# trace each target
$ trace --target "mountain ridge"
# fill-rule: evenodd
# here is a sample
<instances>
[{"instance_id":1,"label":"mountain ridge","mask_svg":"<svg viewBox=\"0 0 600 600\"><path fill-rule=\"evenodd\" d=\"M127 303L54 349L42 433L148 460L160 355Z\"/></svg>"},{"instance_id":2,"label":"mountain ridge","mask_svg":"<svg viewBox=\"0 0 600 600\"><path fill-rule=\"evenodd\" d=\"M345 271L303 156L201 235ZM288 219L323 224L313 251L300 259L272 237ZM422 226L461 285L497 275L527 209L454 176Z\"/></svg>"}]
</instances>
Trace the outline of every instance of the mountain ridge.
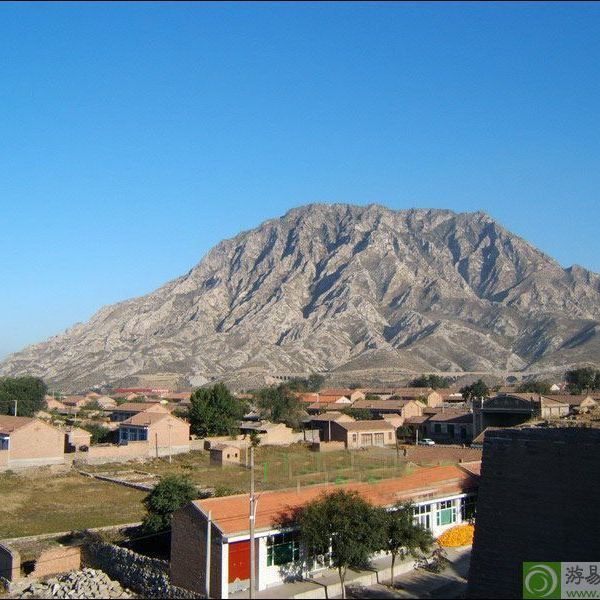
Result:
<instances>
[{"instance_id":1,"label":"mountain ridge","mask_svg":"<svg viewBox=\"0 0 600 600\"><path fill-rule=\"evenodd\" d=\"M45 341L25 348L0 363L0 375L29 373L42 376L54 385L70 387L127 381L142 374L171 373L196 383L215 377L244 383L269 374L344 370L352 364L362 365L361 370L450 371L506 371L600 362L600 276L576 264L564 269L557 261L503 227L485 212L457 213L448 209L390 209L380 205L306 204L216 244L192 269L148 294L103 307L87 321Z\"/></svg>"}]
</instances>

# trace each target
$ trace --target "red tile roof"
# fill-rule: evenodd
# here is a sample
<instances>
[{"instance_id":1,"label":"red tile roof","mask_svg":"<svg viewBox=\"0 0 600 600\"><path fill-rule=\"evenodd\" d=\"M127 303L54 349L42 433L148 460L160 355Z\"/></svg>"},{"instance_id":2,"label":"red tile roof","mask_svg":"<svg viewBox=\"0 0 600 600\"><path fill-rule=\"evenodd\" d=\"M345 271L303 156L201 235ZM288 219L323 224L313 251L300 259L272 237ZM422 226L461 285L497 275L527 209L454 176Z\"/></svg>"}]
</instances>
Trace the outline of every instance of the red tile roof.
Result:
<instances>
[{"instance_id":1,"label":"red tile roof","mask_svg":"<svg viewBox=\"0 0 600 600\"><path fill-rule=\"evenodd\" d=\"M320 485L303 488L299 490L265 491L259 496L256 515L256 529L261 530L270 530L277 516L283 512L316 499L325 492L340 489L356 491L367 500L378 506L389 506L398 501L414 500L427 494L449 495L475 488L478 484L478 477L454 465L419 469L401 478L384 480L373 483L352 483L336 485ZM192 503L206 514L210 511L213 521L225 535L247 533L249 525L249 495L240 495L199 500Z\"/></svg>"}]
</instances>

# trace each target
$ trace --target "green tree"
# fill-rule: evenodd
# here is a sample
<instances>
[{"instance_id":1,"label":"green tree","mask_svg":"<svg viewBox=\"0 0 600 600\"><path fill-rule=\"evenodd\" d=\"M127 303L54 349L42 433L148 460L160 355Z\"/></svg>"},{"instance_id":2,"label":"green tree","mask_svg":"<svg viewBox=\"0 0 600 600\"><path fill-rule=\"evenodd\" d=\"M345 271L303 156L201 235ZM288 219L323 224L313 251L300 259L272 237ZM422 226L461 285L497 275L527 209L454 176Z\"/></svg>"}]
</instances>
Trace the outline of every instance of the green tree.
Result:
<instances>
[{"instance_id":1,"label":"green tree","mask_svg":"<svg viewBox=\"0 0 600 600\"><path fill-rule=\"evenodd\" d=\"M490 392L489 387L480 379L474 383L470 385L463 386L460 390L460 392L465 400L471 400L488 397Z\"/></svg>"},{"instance_id":2,"label":"green tree","mask_svg":"<svg viewBox=\"0 0 600 600\"><path fill-rule=\"evenodd\" d=\"M256 431L252 430L250 433L249 437L251 445L251 446L255 448L259 446L260 442L260 437Z\"/></svg>"},{"instance_id":3,"label":"green tree","mask_svg":"<svg viewBox=\"0 0 600 600\"><path fill-rule=\"evenodd\" d=\"M369 409L353 408L350 407L342 410L341 412L350 416L357 420L378 420L380 417L370 410Z\"/></svg>"},{"instance_id":4,"label":"green tree","mask_svg":"<svg viewBox=\"0 0 600 600\"><path fill-rule=\"evenodd\" d=\"M516 391L520 393L534 393L542 395L548 394L551 392L549 383L544 381L532 381L523 383L516 387Z\"/></svg>"},{"instance_id":5,"label":"green tree","mask_svg":"<svg viewBox=\"0 0 600 600\"><path fill-rule=\"evenodd\" d=\"M174 475L170 475L163 478L145 498L143 501L147 511L142 524L143 528L146 532L153 533L163 532L169 529L171 525L171 521L173 512L197 498L198 494L196 489L192 483L185 477Z\"/></svg>"},{"instance_id":6,"label":"green tree","mask_svg":"<svg viewBox=\"0 0 600 600\"><path fill-rule=\"evenodd\" d=\"M390 510L380 508L379 513L383 531L383 549L391 555L391 584L394 585L394 569L397 557L409 553L413 556L428 552L434 543L434 538L429 530L421 525L414 522L414 508L412 503L398 503Z\"/></svg>"},{"instance_id":7,"label":"green tree","mask_svg":"<svg viewBox=\"0 0 600 600\"><path fill-rule=\"evenodd\" d=\"M304 403L290 391L287 385L283 384L276 387L269 387L260 389L256 395L257 406L264 418L276 423L284 423L290 427L295 428L299 427L304 411Z\"/></svg>"},{"instance_id":8,"label":"green tree","mask_svg":"<svg viewBox=\"0 0 600 600\"><path fill-rule=\"evenodd\" d=\"M344 582L348 568L360 568L367 565L372 554L382 548L383 542L381 520L377 509L355 492L339 490L322 496L315 500L301 507L290 515L285 515L280 524L291 524L297 527L308 554L311 558L328 553L331 547L331 564L337 569L342 589L342 598L346 598Z\"/></svg>"},{"instance_id":9,"label":"green tree","mask_svg":"<svg viewBox=\"0 0 600 600\"><path fill-rule=\"evenodd\" d=\"M91 443L93 444L109 442L112 436L112 431L108 428L100 424L96 423L86 423L81 426L82 428L91 433Z\"/></svg>"},{"instance_id":10,"label":"green tree","mask_svg":"<svg viewBox=\"0 0 600 600\"><path fill-rule=\"evenodd\" d=\"M410 382L413 387L420 387L436 389L448 387L452 379L449 378L433 374L426 375L424 374Z\"/></svg>"},{"instance_id":11,"label":"green tree","mask_svg":"<svg viewBox=\"0 0 600 600\"><path fill-rule=\"evenodd\" d=\"M600 371L594 369L589 367L566 371L565 377L570 393L578 394L591 391L600 390Z\"/></svg>"},{"instance_id":12,"label":"green tree","mask_svg":"<svg viewBox=\"0 0 600 600\"><path fill-rule=\"evenodd\" d=\"M5 414L14 415L15 401L17 405L17 412L18 416L33 416L35 412L46 408L45 396L47 392L46 384L39 378L28 376L14 378L12 377L4 377L0 378L0 414Z\"/></svg>"},{"instance_id":13,"label":"green tree","mask_svg":"<svg viewBox=\"0 0 600 600\"><path fill-rule=\"evenodd\" d=\"M218 383L211 387L198 389L191 394L191 405L189 409L189 416L191 432L202 437L213 435L233 435L238 429L240 420L248 409L246 403L232 395L228 388L222 383Z\"/></svg>"},{"instance_id":14,"label":"green tree","mask_svg":"<svg viewBox=\"0 0 600 600\"><path fill-rule=\"evenodd\" d=\"M291 391L306 392L316 392L321 388L325 380L324 376L314 373L307 378L293 378L285 383L286 387Z\"/></svg>"}]
</instances>

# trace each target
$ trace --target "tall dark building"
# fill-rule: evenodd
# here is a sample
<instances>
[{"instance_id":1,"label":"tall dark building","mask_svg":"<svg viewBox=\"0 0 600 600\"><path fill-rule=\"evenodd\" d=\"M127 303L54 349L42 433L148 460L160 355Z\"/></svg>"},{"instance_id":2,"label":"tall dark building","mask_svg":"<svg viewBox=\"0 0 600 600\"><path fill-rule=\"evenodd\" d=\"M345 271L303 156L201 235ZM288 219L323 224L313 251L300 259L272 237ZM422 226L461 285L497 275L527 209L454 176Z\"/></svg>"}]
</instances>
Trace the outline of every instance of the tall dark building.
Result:
<instances>
[{"instance_id":1,"label":"tall dark building","mask_svg":"<svg viewBox=\"0 0 600 600\"><path fill-rule=\"evenodd\" d=\"M522 563L528 561L600 561L600 430L579 428L489 430L485 438L476 523L467 598L522 598Z\"/></svg>"}]
</instances>

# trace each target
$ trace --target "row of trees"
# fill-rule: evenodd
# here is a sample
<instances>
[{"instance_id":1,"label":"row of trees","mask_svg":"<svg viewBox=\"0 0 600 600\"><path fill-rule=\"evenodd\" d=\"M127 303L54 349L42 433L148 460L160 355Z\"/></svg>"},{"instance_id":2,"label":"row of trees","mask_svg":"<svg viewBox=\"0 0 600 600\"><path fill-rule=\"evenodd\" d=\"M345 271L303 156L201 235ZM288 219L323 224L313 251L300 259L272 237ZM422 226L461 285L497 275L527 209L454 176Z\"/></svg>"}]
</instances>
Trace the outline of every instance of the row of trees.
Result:
<instances>
[{"instance_id":1,"label":"row of trees","mask_svg":"<svg viewBox=\"0 0 600 600\"><path fill-rule=\"evenodd\" d=\"M46 384L39 378L28 376L22 377L0 377L0 414L11 415L15 414L15 405L17 408L17 415L31 417L37 411L44 409L46 407L45 396L47 392Z\"/></svg>"},{"instance_id":2,"label":"row of trees","mask_svg":"<svg viewBox=\"0 0 600 600\"><path fill-rule=\"evenodd\" d=\"M419 553L427 553L435 542L429 530L414 521L413 514L413 505L409 503L399 503L390 509L373 506L354 491L339 490L322 496L316 500L281 516L278 520L277 525L297 528L309 558L330 554L332 566L338 571L342 590L342 597L345 598L345 576L348 568L360 569L368 565L371 555L379 551L385 551L391 555L391 582L394 583L394 569L397 559L407 553L417 557Z\"/></svg>"}]
</instances>

